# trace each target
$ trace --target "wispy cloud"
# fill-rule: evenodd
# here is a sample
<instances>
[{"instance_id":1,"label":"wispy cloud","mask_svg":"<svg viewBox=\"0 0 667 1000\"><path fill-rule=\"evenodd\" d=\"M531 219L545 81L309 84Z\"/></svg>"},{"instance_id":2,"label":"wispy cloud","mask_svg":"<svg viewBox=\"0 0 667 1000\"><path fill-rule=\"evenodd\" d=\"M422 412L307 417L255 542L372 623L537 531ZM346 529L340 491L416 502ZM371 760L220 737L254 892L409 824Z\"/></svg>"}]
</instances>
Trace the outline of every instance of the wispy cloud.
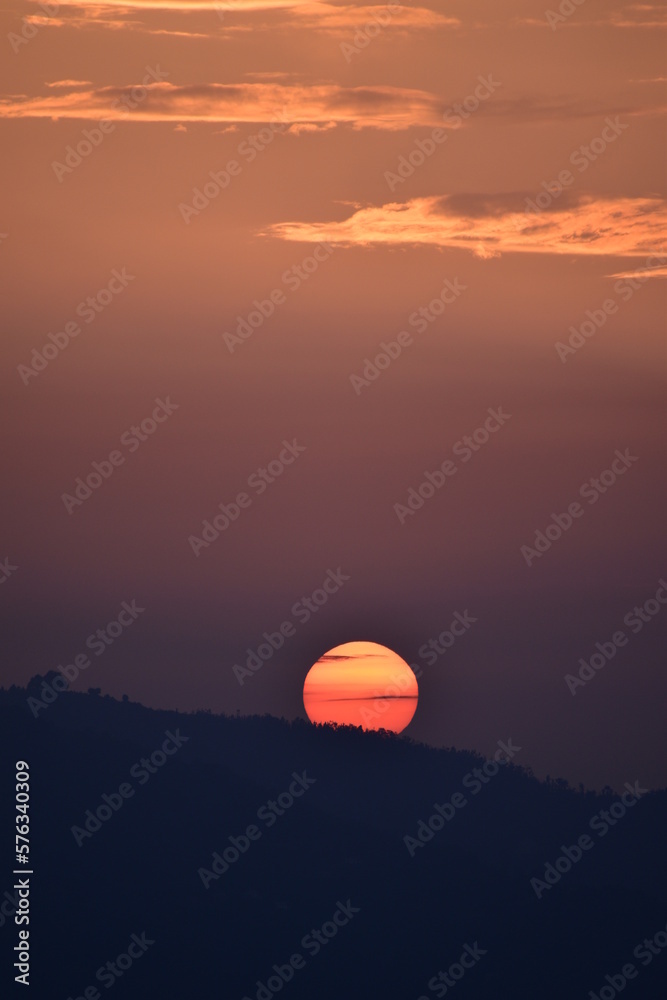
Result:
<instances>
[{"instance_id":1,"label":"wispy cloud","mask_svg":"<svg viewBox=\"0 0 667 1000\"><path fill-rule=\"evenodd\" d=\"M346 123L355 128L403 129L420 122L433 120L437 112L438 99L423 91L383 86L348 88L333 84L307 86L299 84L288 86L276 83L200 84L180 86L165 81L147 85L147 95L129 117L138 121L262 122L280 120L290 123ZM0 118L23 118L128 119L128 111L117 103L125 98L131 99L133 86L108 87L28 98L22 97L0 98Z\"/></svg>"},{"instance_id":2,"label":"wispy cloud","mask_svg":"<svg viewBox=\"0 0 667 1000\"><path fill-rule=\"evenodd\" d=\"M321 702L345 702L349 701L364 702L372 702L376 701L383 702L389 700L418 700L418 695L395 695L378 692L373 696L365 695L361 695L345 697L333 697L315 696L314 699Z\"/></svg>"},{"instance_id":3,"label":"wispy cloud","mask_svg":"<svg viewBox=\"0 0 667 1000\"><path fill-rule=\"evenodd\" d=\"M321 2L293 6L289 11L295 26L330 32L338 32L374 23L374 19L379 15L383 15L392 31L403 29L458 28L462 25L459 18L448 16L427 7L409 6L396 6L392 11L385 5L339 5Z\"/></svg>"},{"instance_id":4,"label":"wispy cloud","mask_svg":"<svg viewBox=\"0 0 667 1000\"><path fill-rule=\"evenodd\" d=\"M204 11L242 13L260 10L285 9L302 6L313 6L306 0L225 0L153 0L69 0L60 5L61 9L69 9L89 12L93 17L107 10L126 11L135 10L193 12ZM39 4L41 0L30 0L35 4Z\"/></svg>"},{"instance_id":5,"label":"wispy cloud","mask_svg":"<svg viewBox=\"0 0 667 1000\"><path fill-rule=\"evenodd\" d=\"M612 26L622 28L658 28L667 26L667 10L663 4L636 3L627 5L616 11L609 11L606 18Z\"/></svg>"},{"instance_id":6,"label":"wispy cloud","mask_svg":"<svg viewBox=\"0 0 667 1000\"><path fill-rule=\"evenodd\" d=\"M516 194L464 195L418 198L406 202L359 208L346 220L335 222L287 222L270 226L262 235L298 242L328 242L345 246L404 246L424 244L440 248L466 249L482 259L506 253L523 253L614 256L619 257L648 256L663 243L667 221L667 202L657 198L596 198L588 196L565 203L557 209L536 214L526 214L524 207L526 195Z\"/></svg>"},{"instance_id":7,"label":"wispy cloud","mask_svg":"<svg viewBox=\"0 0 667 1000\"><path fill-rule=\"evenodd\" d=\"M337 661L342 661L359 660L364 661L375 658L385 660L387 654L362 651L360 652L349 654L325 654L316 662Z\"/></svg>"},{"instance_id":8,"label":"wispy cloud","mask_svg":"<svg viewBox=\"0 0 667 1000\"><path fill-rule=\"evenodd\" d=\"M66 79L50 82L46 82L46 86L50 88L69 89L82 88L92 86L92 81L88 80L81 80Z\"/></svg>"},{"instance_id":9,"label":"wispy cloud","mask_svg":"<svg viewBox=\"0 0 667 1000\"><path fill-rule=\"evenodd\" d=\"M284 121L312 128L330 128L337 124L347 124L354 128L404 129L416 126L438 126L446 128L461 126L461 120L443 117L462 95L445 99L423 90L389 86L346 87L331 83L309 85L299 80L284 83L268 79L254 79L230 84L221 83L178 85L165 81L148 84L145 98L131 116L134 121L192 121L218 123L258 122L272 121L279 112ZM86 81L62 80L47 84L50 93L40 96L16 95L0 98L0 118L31 118L128 119L128 111L117 107L119 100L130 97L135 85L92 87ZM481 105L470 123L464 122L462 127L469 127L485 120L503 119L515 125L602 117L609 114L640 116L664 114L664 105L602 105L585 99L518 97L511 99L495 99Z\"/></svg>"},{"instance_id":10,"label":"wispy cloud","mask_svg":"<svg viewBox=\"0 0 667 1000\"><path fill-rule=\"evenodd\" d=\"M194 38L209 38L243 30L275 29L279 26L337 33L364 26L381 14L393 30L440 28L456 28L462 25L458 17L448 16L427 6L394 4L391 10L387 4L340 4L319 0L185 0L69 0L58 7L58 16L44 18L39 15L30 15L30 20L54 26L132 28L151 33L171 34ZM153 14L170 15L217 15L208 20L206 33L200 16L193 28L190 21L178 30L155 27L150 19ZM37 5L40 0L30 0Z\"/></svg>"},{"instance_id":11,"label":"wispy cloud","mask_svg":"<svg viewBox=\"0 0 667 1000\"><path fill-rule=\"evenodd\" d=\"M573 30L595 27L608 27L624 29L649 29L667 26L667 12L663 4L618 4L614 10L613 3L604 0L604 6L600 4L597 8L588 0L586 5L565 14L560 12L559 5L554 3L551 11L552 19L547 19L547 11L540 17L532 15L522 16L515 18L515 24L531 27L561 30L565 28Z\"/></svg>"},{"instance_id":12,"label":"wispy cloud","mask_svg":"<svg viewBox=\"0 0 667 1000\"><path fill-rule=\"evenodd\" d=\"M637 278L641 279L658 278L667 278L667 251L659 256L664 263L657 264L642 268L628 269L609 275L608 278Z\"/></svg>"}]
</instances>

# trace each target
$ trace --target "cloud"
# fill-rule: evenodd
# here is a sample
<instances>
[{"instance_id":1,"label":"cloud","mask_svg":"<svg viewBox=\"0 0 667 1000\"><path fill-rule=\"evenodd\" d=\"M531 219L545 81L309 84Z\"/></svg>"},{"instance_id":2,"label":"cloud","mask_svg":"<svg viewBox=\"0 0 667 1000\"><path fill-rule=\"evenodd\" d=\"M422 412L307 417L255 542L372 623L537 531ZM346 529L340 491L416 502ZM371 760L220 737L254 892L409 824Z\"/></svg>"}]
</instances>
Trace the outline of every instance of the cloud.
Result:
<instances>
[{"instance_id":1,"label":"cloud","mask_svg":"<svg viewBox=\"0 0 667 1000\"><path fill-rule=\"evenodd\" d=\"M433 24L457 26L461 23L458 17L442 15L437 9L409 6L396 2L389 6L390 1L378 4L340 4L323 0L152 0L67 0L57 8L60 12L69 10L83 12L85 16L98 17L108 11L123 12L137 11L190 13L213 12L223 21L226 15L241 16L254 14L258 12L289 11L309 21L325 20L334 26L359 24L376 14L384 14L394 20L404 19L409 23L427 22ZM36 5L41 5L41 0L29 0Z\"/></svg>"},{"instance_id":2,"label":"cloud","mask_svg":"<svg viewBox=\"0 0 667 1000\"><path fill-rule=\"evenodd\" d=\"M346 124L355 129L367 128L397 130L421 126L438 126L442 128L467 128L486 121L504 120L514 126L608 116L648 116L665 114L665 105L603 106L587 99L524 97L483 101L467 122L457 99L446 100L426 91L392 86L370 86L346 87L332 83L307 84L299 79L259 78L227 83L176 85L158 77L144 88L145 94L130 114L125 104L132 101L132 93L138 85L94 87L85 81L65 80L47 84L52 92L41 96L12 95L0 99L0 118L102 119L152 122L167 121L229 123L282 121L292 126L293 133L329 129Z\"/></svg>"},{"instance_id":3,"label":"cloud","mask_svg":"<svg viewBox=\"0 0 667 1000\"><path fill-rule=\"evenodd\" d=\"M60 5L59 10L69 8L86 12L93 17L107 10L126 11L130 10L191 12L210 11L218 13L243 13L261 10L284 9L301 6L313 6L309 0L228 0L224 2L220 0L68 0ZM30 0L39 6L43 0Z\"/></svg>"},{"instance_id":4,"label":"cloud","mask_svg":"<svg viewBox=\"0 0 667 1000\"><path fill-rule=\"evenodd\" d=\"M526 11L508 19L507 13L499 10L496 0L474 4L451 4L451 13L442 13L442 0L422 0L424 7L397 0L390 6L390 0L377 4L346 2L331 0L68 0L56 7L58 16L41 17L32 15L25 19L37 24L58 27L127 29L140 33L173 35L191 39L229 38L239 31L309 30L339 35L364 26L380 15L388 19L388 27L392 33L431 29L482 31L514 30L516 26L552 30L546 15L537 16L533 9L533 0L525 0ZM661 5L652 3L613 3L608 0L586 0L585 6L576 8L572 16L564 16L556 25L557 29L595 29L602 27L621 29L656 29L667 25L667 13ZM178 28L169 29L152 21L172 15L179 19ZM552 13L558 11L560 5L554 1ZM28 0L38 6L41 0Z\"/></svg>"},{"instance_id":5,"label":"cloud","mask_svg":"<svg viewBox=\"0 0 667 1000\"><path fill-rule=\"evenodd\" d=\"M252 82L233 84L197 84L181 86L164 81L149 84L141 89L145 93L136 108L129 113L122 101L132 102L135 86L110 86L89 90L27 98L11 97L0 99L0 118L98 119L148 121L252 122L320 123L330 128L333 123L346 123L355 128L402 129L421 122L434 120L437 99L423 91L384 86L348 88L332 84L310 86Z\"/></svg>"},{"instance_id":6,"label":"cloud","mask_svg":"<svg viewBox=\"0 0 667 1000\"><path fill-rule=\"evenodd\" d=\"M614 274L608 275L609 278L637 278L641 279L656 278L667 278L667 252L661 255L657 255L655 259L660 259L663 263L651 264L643 268L628 269Z\"/></svg>"},{"instance_id":7,"label":"cloud","mask_svg":"<svg viewBox=\"0 0 667 1000\"><path fill-rule=\"evenodd\" d=\"M667 13L663 5L643 3L627 4L619 4L615 10L610 3L606 2L606 9L601 3L597 8L588 0L587 4L569 13L564 14L560 12L560 4L553 3L552 8L541 17L525 16L516 18L516 23L525 26L560 30L566 27L572 29L598 27L608 27L624 29L647 29L665 27L667 23ZM547 19L548 12L560 20Z\"/></svg>"},{"instance_id":8,"label":"cloud","mask_svg":"<svg viewBox=\"0 0 667 1000\"><path fill-rule=\"evenodd\" d=\"M630 257L651 255L662 243L667 222L667 202L658 198L597 198L586 196L563 201L549 211L528 214L525 209L527 194L470 194L417 198L406 202L359 208L347 219L337 222L286 222L273 225L260 235L298 242L328 242L345 246L400 246L431 245L435 247L465 249L483 259L507 253L530 253Z\"/></svg>"},{"instance_id":9,"label":"cloud","mask_svg":"<svg viewBox=\"0 0 667 1000\"><path fill-rule=\"evenodd\" d=\"M125 12L117 8L96 7L83 11L82 17L80 9L72 5L61 5L57 9L60 16L50 15L46 16L29 14L23 19L28 23L41 27L60 27L80 29L99 27L114 30L145 30L139 20L131 20L126 17L119 18L118 15Z\"/></svg>"},{"instance_id":10,"label":"cloud","mask_svg":"<svg viewBox=\"0 0 667 1000\"><path fill-rule=\"evenodd\" d=\"M347 654L331 654L329 653L325 654L319 658L318 663L326 661L346 661L358 659L365 661L371 658L386 659L386 653L378 653L368 652L364 650L364 651Z\"/></svg>"},{"instance_id":11,"label":"cloud","mask_svg":"<svg viewBox=\"0 0 667 1000\"><path fill-rule=\"evenodd\" d=\"M494 95L494 99L483 103L475 113L475 117L503 118L508 119L517 124L526 124L551 123L556 120L567 121L589 118L602 118L609 115L641 117L666 114L667 106L663 103L657 103L652 106L645 102L630 104L612 103L608 101L603 104L597 101L578 97L569 98L565 96L551 98L526 96L505 99Z\"/></svg>"},{"instance_id":12,"label":"cloud","mask_svg":"<svg viewBox=\"0 0 667 1000\"><path fill-rule=\"evenodd\" d=\"M92 86L92 81L86 80L63 79L58 81L48 82L45 85L50 88L57 88L61 89L64 88L68 89L81 88L88 86Z\"/></svg>"},{"instance_id":13,"label":"cloud","mask_svg":"<svg viewBox=\"0 0 667 1000\"><path fill-rule=\"evenodd\" d=\"M290 13L292 23L297 27L337 33L369 24L373 25L379 16L389 30L396 31L397 29L459 28L462 22L456 17L449 17L427 7L398 6L393 10L386 5L337 5L324 2L315 2L292 7Z\"/></svg>"},{"instance_id":14,"label":"cloud","mask_svg":"<svg viewBox=\"0 0 667 1000\"><path fill-rule=\"evenodd\" d=\"M307 122L294 124L289 127L288 133L294 135L317 132L328 131L336 127L337 123L332 121L320 123Z\"/></svg>"},{"instance_id":15,"label":"cloud","mask_svg":"<svg viewBox=\"0 0 667 1000\"><path fill-rule=\"evenodd\" d=\"M459 18L445 15L434 9L396 3L390 9L389 4L339 4L321 0L197 0L70 0L58 7L59 17L42 18L31 14L30 19L57 26L131 28L154 34L171 34L194 38L215 38L241 30L275 29L279 27L298 28L339 34L375 21L380 16L384 25L396 30L443 27L456 28L461 24ZM210 18L205 31L201 19L197 23L198 31L187 27L176 30L152 27L149 19L154 15L216 15L216 19Z\"/></svg>"},{"instance_id":16,"label":"cloud","mask_svg":"<svg viewBox=\"0 0 667 1000\"><path fill-rule=\"evenodd\" d=\"M663 4L636 3L623 6L617 11L608 12L607 17L610 24L615 27L626 28L657 28L667 26L667 11Z\"/></svg>"},{"instance_id":17,"label":"cloud","mask_svg":"<svg viewBox=\"0 0 667 1000\"><path fill-rule=\"evenodd\" d=\"M337 697L337 698L332 697L328 698L322 696L317 699L322 702L339 702L356 701L367 702L373 698L381 702L388 700L417 700L419 695L400 695L387 694L379 692L375 693L371 696L367 693L363 693L356 696Z\"/></svg>"}]
</instances>

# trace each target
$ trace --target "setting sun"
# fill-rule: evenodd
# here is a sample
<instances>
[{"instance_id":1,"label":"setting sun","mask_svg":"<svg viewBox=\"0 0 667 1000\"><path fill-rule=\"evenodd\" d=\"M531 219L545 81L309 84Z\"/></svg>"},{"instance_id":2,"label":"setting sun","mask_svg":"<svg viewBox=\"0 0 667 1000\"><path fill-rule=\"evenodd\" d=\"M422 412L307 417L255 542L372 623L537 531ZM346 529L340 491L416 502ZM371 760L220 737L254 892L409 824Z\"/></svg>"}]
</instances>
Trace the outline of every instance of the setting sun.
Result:
<instances>
[{"instance_id":1,"label":"setting sun","mask_svg":"<svg viewBox=\"0 0 667 1000\"><path fill-rule=\"evenodd\" d=\"M418 699L418 687L415 675L406 662L388 648L374 642L347 642L328 651L312 666L305 679L303 695L305 710L311 722L318 723L330 722L358 726L370 730L386 729L398 733L406 728L414 716Z\"/></svg>"}]
</instances>

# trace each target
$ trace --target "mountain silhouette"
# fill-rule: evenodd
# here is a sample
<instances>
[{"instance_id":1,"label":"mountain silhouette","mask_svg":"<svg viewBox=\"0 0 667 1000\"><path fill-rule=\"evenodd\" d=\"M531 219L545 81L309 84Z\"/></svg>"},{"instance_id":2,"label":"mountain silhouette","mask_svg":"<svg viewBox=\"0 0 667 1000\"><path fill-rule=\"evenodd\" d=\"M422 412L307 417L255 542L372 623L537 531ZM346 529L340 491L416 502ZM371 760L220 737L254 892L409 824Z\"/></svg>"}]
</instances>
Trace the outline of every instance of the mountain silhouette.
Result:
<instances>
[{"instance_id":1,"label":"mountain silhouette","mask_svg":"<svg viewBox=\"0 0 667 1000\"><path fill-rule=\"evenodd\" d=\"M61 690L46 704L55 673L0 691L0 740L3 750L3 831L13 831L14 761L26 761L30 771L30 997L60 1000L106 996L166 1000L272 1000L411 1000L452 995L458 1000L570 1000L622 994L628 1000L664 998L667 956L653 940L667 925L666 791L648 791L630 774L626 790L576 791L561 780L540 782L521 764L522 754L509 733L499 742L498 762L470 752L427 747L404 736L262 716L247 717L155 710L125 699ZM5 838L0 937L6 957L17 941L10 837Z\"/></svg>"}]
</instances>

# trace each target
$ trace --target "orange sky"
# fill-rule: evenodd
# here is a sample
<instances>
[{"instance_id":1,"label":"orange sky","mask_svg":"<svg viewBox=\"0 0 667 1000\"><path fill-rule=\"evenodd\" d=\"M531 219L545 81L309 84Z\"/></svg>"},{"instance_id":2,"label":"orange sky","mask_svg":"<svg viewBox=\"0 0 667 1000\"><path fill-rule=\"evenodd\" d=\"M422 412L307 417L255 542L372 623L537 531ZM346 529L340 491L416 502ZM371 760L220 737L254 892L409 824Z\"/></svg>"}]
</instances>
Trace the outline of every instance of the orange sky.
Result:
<instances>
[{"instance_id":1,"label":"orange sky","mask_svg":"<svg viewBox=\"0 0 667 1000\"><path fill-rule=\"evenodd\" d=\"M302 678L323 650L360 635L387 645L408 661L465 606L484 623L423 680L411 735L447 745L493 747L513 718L544 772L567 773L549 754L584 761L592 727L609 747L628 698L657 713L647 674L617 673L616 686L601 686L594 716L567 717L568 747L561 747L563 675L664 573L655 542L660 532L665 298L664 12L659 4L588 0L550 26L544 0L427 0L401 5L287 0L74 2L42 7L33 0L8 0L0 13L5 58L0 61L0 185L0 273L3 283L3 397L12 434L5 451L7 556L22 568L3 587L15 680L70 658L122 600L137 596L149 609L125 646L113 645L95 686L154 704L302 715ZM641 456L635 467L539 565L527 569L519 548L622 448ZM352 577L243 689L230 670L338 565ZM196 560L187 539L295 436L308 450ZM400 525L393 508L499 405L513 418L415 517ZM60 498L168 393L178 411L70 516ZM413 340L374 382L357 394L349 379L404 330ZM420 333L408 319L436 297L448 280L466 291ZM618 307L565 363L556 348L610 301ZM133 278L87 323L78 310L124 268ZM21 368L76 321L82 329L26 382ZM262 307L261 321L232 353L226 339ZM647 629L633 655L652 664L654 655ZM633 734L639 765L651 726ZM334 248L312 263L319 242Z\"/></svg>"}]
</instances>

